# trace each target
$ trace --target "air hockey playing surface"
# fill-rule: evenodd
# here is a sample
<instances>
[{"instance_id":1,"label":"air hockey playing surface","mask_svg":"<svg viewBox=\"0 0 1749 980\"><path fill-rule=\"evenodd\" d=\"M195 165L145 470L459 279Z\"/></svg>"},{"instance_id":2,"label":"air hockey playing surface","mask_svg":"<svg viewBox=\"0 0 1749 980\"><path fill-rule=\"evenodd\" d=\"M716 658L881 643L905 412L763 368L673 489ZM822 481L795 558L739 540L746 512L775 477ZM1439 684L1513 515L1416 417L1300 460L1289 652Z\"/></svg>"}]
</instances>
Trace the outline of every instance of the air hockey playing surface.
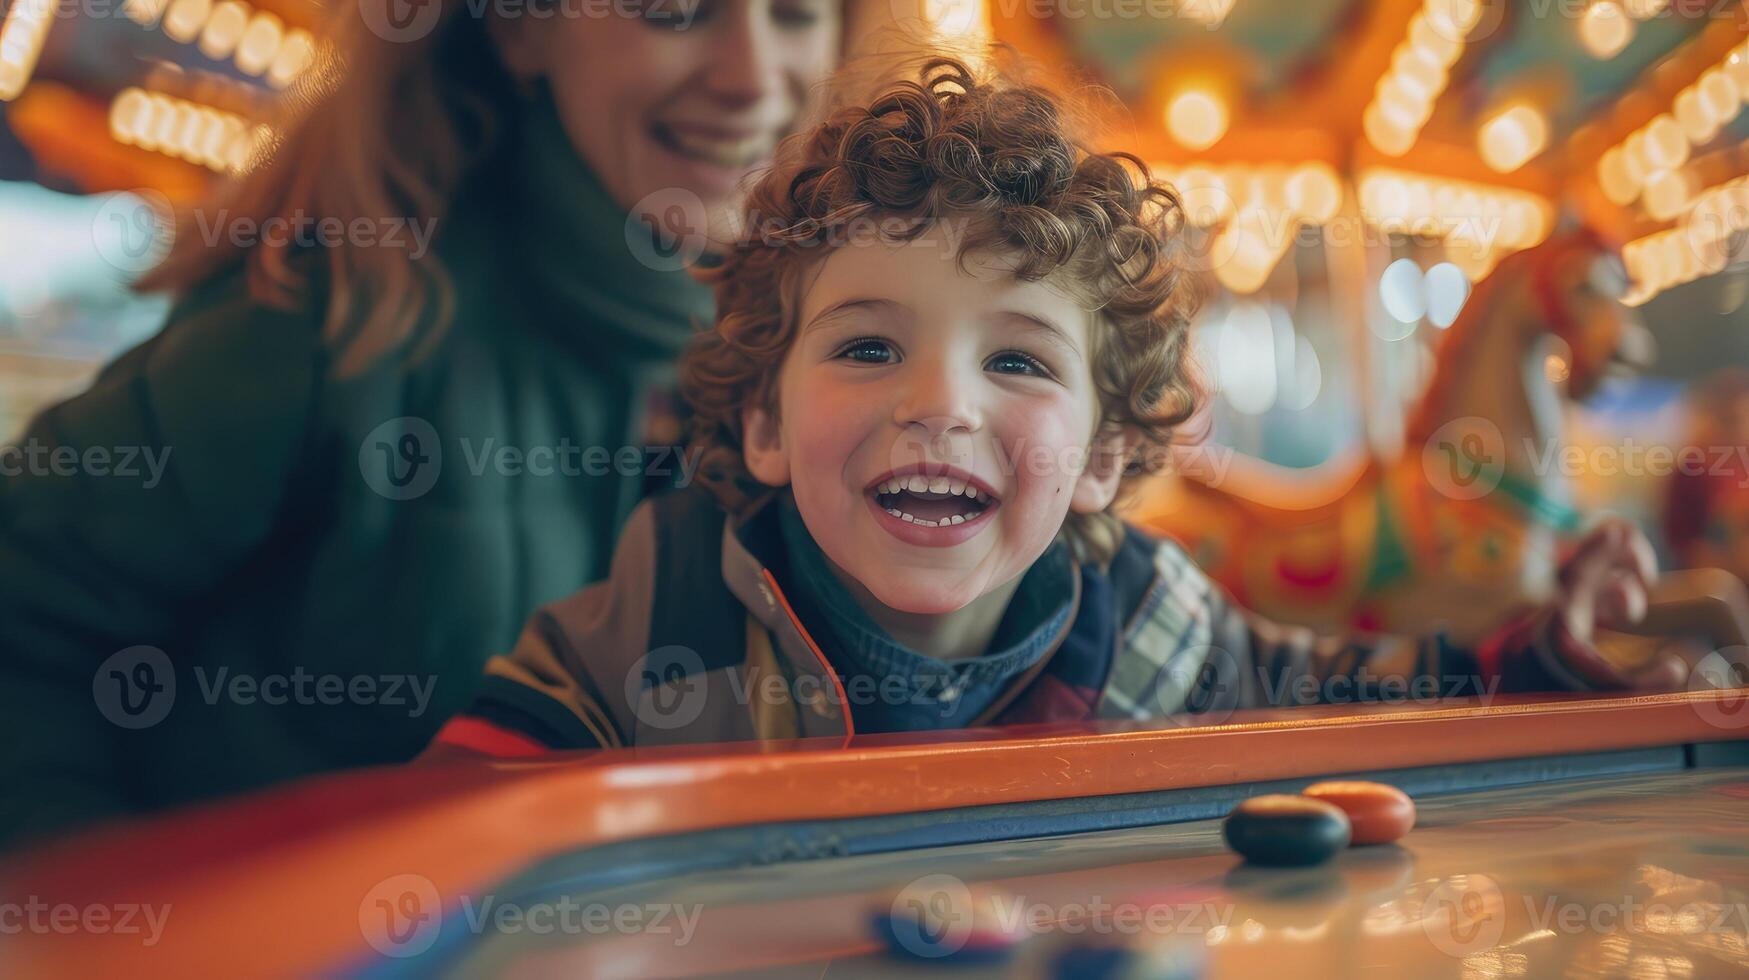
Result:
<instances>
[{"instance_id":1,"label":"air hockey playing surface","mask_svg":"<svg viewBox=\"0 0 1749 980\"><path fill-rule=\"evenodd\" d=\"M1749 935L1744 917L1749 888L1749 767L1682 768L1681 750L1542 762L1498 774L1525 784L1423 797L1417 830L1401 844L1352 849L1318 868L1266 869L1244 866L1222 844L1218 819L1018 841L969 844L691 874L571 897L610 908L674 909L669 923L649 921L648 931L608 936L536 934L523 927L489 935L446 966L456 976L561 977L708 976L712 977L1053 976L1053 960L1070 946L1194 947L1183 955L1207 977L1738 977L1749 975ZM868 913L913 883L925 894L993 883L1027 936L1008 962L968 967L930 960L954 941L898 958L869 935Z\"/></svg>"},{"instance_id":2,"label":"air hockey playing surface","mask_svg":"<svg viewBox=\"0 0 1749 980\"><path fill-rule=\"evenodd\" d=\"M995 729L934 741L880 736L843 742L705 746L356 772L87 833L0 867L0 899L92 907L154 902L167 912L162 936L147 947L136 936L22 931L0 936L0 969L8 976L645 977L1054 976L1063 957L1124 948L1166 977L1715 977L1749 975L1749 707L1738 691L1663 696L1249 712L1208 727ZM1391 782L1416 798L1418 823L1398 844L1351 848L1316 868L1249 866L1221 843L1221 818L1241 800L1339 775ZM1006 961L967 963L953 917L925 948L887 948L870 922L901 900L948 907L966 889L988 896L1016 944Z\"/></svg>"}]
</instances>

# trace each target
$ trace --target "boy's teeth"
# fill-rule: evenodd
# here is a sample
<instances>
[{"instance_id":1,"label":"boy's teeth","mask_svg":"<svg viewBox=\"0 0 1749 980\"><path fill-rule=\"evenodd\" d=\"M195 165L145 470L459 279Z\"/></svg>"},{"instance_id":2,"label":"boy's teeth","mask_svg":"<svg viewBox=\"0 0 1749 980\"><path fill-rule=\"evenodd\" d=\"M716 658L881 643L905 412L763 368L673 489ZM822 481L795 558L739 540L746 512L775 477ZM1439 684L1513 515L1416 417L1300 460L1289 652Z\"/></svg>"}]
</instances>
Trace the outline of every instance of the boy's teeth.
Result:
<instances>
[{"instance_id":1,"label":"boy's teeth","mask_svg":"<svg viewBox=\"0 0 1749 980\"><path fill-rule=\"evenodd\" d=\"M956 525L965 523L968 519L965 515L951 515L939 521L917 518L909 513L900 511L896 508L886 508L888 513L904 521L927 527L936 527Z\"/></svg>"},{"instance_id":2,"label":"boy's teeth","mask_svg":"<svg viewBox=\"0 0 1749 980\"><path fill-rule=\"evenodd\" d=\"M892 494L903 492L958 495L981 501L985 496L974 486L965 481L946 477L932 478L917 474L906 477L890 477L878 486L877 493Z\"/></svg>"},{"instance_id":3,"label":"boy's teeth","mask_svg":"<svg viewBox=\"0 0 1749 980\"><path fill-rule=\"evenodd\" d=\"M967 519L964 515L952 515L939 521L934 521L918 518L906 512L902 512L896 508L886 508L888 513L904 521L922 526L931 527L950 526L965 523Z\"/></svg>"}]
</instances>

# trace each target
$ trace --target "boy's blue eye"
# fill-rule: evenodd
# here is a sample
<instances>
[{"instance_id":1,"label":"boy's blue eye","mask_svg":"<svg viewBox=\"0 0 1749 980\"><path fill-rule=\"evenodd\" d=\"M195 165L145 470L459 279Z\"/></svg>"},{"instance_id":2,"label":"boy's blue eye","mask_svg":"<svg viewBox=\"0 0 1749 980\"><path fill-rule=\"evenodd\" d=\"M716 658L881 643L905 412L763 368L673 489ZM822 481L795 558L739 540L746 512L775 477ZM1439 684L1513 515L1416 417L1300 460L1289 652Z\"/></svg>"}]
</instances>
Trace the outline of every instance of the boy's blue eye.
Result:
<instances>
[{"instance_id":1,"label":"boy's blue eye","mask_svg":"<svg viewBox=\"0 0 1749 980\"><path fill-rule=\"evenodd\" d=\"M1050 372L1039 360L1027 354L1016 351L1006 351L993 356L987 364L987 369L998 373L1009 374L1032 375L1049 378Z\"/></svg>"},{"instance_id":2,"label":"boy's blue eye","mask_svg":"<svg viewBox=\"0 0 1749 980\"><path fill-rule=\"evenodd\" d=\"M837 356L864 363L877 364L890 363L894 358L894 352L888 342L873 338L863 338L851 342L840 349Z\"/></svg>"}]
</instances>

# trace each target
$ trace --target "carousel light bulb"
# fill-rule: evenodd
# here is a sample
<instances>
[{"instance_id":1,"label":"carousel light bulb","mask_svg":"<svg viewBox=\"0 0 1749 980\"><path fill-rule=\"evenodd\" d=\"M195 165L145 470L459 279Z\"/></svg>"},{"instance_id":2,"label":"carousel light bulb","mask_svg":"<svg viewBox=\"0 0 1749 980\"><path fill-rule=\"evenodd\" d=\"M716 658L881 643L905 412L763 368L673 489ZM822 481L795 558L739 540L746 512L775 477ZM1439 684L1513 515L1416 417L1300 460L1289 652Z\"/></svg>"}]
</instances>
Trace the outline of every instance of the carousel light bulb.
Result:
<instances>
[{"instance_id":1,"label":"carousel light bulb","mask_svg":"<svg viewBox=\"0 0 1749 980\"><path fill-rule=\"evenodd\" d=\"M1448 70L1462 53L1463 45L1461 41L1435 31L1424 13L1417 12L1411 21L1408 33L1409 44L1423 54L1424 58L1444 70Z\"/></svg>"},{"instance_id":2,"label":"carousel light bulb","mask_svg":"<svg viewBox=\"0 0 1749 980\"><path fill-rule=\"evenodd\" d=\"M55 0L14 0L7 12L4 24L0 26L0 101L11 101L22 92L34 71L53 19L56 6Z\"/></svg>"},{"instance_id":3,"label":"carousel light bulb","mask_svg":"<svg viewBox=\"0 0 1749 980\"><path fill-rule=\"evenodd\" d=\"M1612 0L1599 0L1587 8L1580 19L1578 27L1581 41L1591 56L1600 59L1609 59L1622 51L1632 39L1634 32L1633 23L1622 8Z\"/></svg>"},{"instance_id":4,"label":"carousel light bulb","mask_svg":"<svg viewBox=\"0 0 1749 980\"><path fill-rule=\"evenodd\" d=\"M1749 43L1732 50L1723 63L1723 70L1736 84L1741 97L1749 101Z\"/></svg>"},{"instance_id":5,"label":"carousel light bulb","mask_svg":"<svg viewBox=\"0 0 1749 980\"><path fill-rule=\"evenodd\" d=\"M1291 213L1288 197L1287 183L1289 175L1283 167L1271 165L1259 168L1249 179L1250 191L1250 203L1260 208L1266 213L1273 216Z\"/></svg>"},{"instance_id":6,"label":"carousel light bulb","mask_svg":"<svg viewBox=\"0 0 1749 980\"><path fill-rule=\"evenodd\" d=\"M1687 162L1690 145L1682 128L1670 114L1660 114L1646 126L1644 144L1647 163L1652 164L1652 169L1673 170Z\"/></svg>"},{"instance_id":7,"label":"carousel light bulb","mask_svg":"<svg viewBox=\"0 0 1749 980\"><path fill-rule=\"evenodd\" d=\"M109 117L111 136L119 142L126 144L132 144L142 130L150 108L144 92L137 88L128 88L119 93L112 102Z\"/></svg>"},{"instance_id":8,"label":"carousel light bulb","mask_svg":"<svg viewBox=\"0 0 1749 980\"><path fill-rule=\"evenodd\" d=\"M1341 204L1341 189L1338 177L1328 165L1319 163L1300 167L1287 180L1286 193L1289 206L1300 219L1312 225L1324 225L1333 219Z\"/></svg>"},{"instance_id":9,"label":"carousel light bulb","mask_svg":"<svg viewBox=\"0 0 1749 980\"><path fill-rule=\"evenodd\" d=\"M1654 174L1645 182L1644 201L1648 214L1656 220L1663 221L1671 220L1680 214L1691 198L1691 191L1684 170L1664 170Z\"/></svg>"},{"instance_id":10,"label":"carousel light bulb","mask_svg":"<svg viewBox=\"0 0 1749 980\"><path fill-rule=\"evenodd\" d=\"M1673 102L1673 115L1691 143L1699 145L1706 142L1716 135L1720 127L1720 121L1703 100L1696 86L1682 89Z\"/></svg>"},{"instance_id":11,"label":"carousel light bulb","mask_svg":"<svg viewBox=\"0 0 1749 980\"><path fill-rule=\"evenodd\" d=\"M163 18L162 24L166 35L179 42L188 43L195 41L202 31L212 11L212 0L172 0Z\"/></svg>"},{"instance_id":12,"label":"carousel light bulb","mask_svg":"<svg viewBox=\"0 0 1749 980\"><path fill-rule=\"evenodd\" d=\"M276 88L286 88L313 63L316 51L314 38L306 30L294 29L286 33L277 54L268 68L267 81Z\"/></svg>"},{"instance_id":13,"label":"carousel light bulb","mask_svg":"<svg viewBox=\"0 0 1749 980\"><path fill-rule=\"evenodd\" d=\"M1482 12L1480 0L1427 0L1423 8L1432 28L1461 43L1479 21Z\"/></svg>"},{"instance_id":14,"label":"carousel light bulb","mask_svg":"<svg viewBox=\"0 0 1749 980\"><path fill-rule=\"evenodd\" d=\"M218 60L226 59L233 53L249 22L249 12L247 7L237 0L224 0L213 9L199 37L198 46L202 54L211 59Z\"/></svg>"},{"instance_id":15,"label":"carousel light bulb","mask_svg":"<svg viewBox=\"0 0 1749 980\"><path fill-rule=\"evenodd\" d=\"M1597 174L1599 185L1606 198L1618 206L1627 206L1639 195L1640 183L1628 169L1625 159L1625 152L1619 147L1613 147L1605 152L1599 161Z\"/></svg>"},{"instance_id":16,"label":"carousel light bulb","mask_svg":"<svg viewBox=\"0 0 1749 980\"><path fill-rule=\"evenodd\" d=\"M1211 227L1226 221L1234 212L1235 202L1222 176L1214 170L1204 167L1187 167L1179 175L1175 185L1180 193L1186 218L1193 227Z\"/></svg>"},{"instance_id":17,"label":"carousel light bulb","mask_svg":"<svg viewBox=\"0 0 1749 980\"><path fill-rule=\"evenodd\" d=\"M199 162L198 149L204 128L213 111L203 106L187 105L181 115L178 128L173 141L172 154L192 162Z\"/></svg>"},{"instance_id":18,"label":"carousel light bulb","mask_svg":"<svg viewBox=\"0 0 1749 980\"><path fill-rule=\"evenodd\" d=\"M1404 92L1424 101L1435 99L1444 88L1447 82L1446 69L1434 60L1434 56L1410 44L1400 44L1394 54L1389 75Z\"/></svg>"},{"instance_id":19,"label":"carousel light bulb","mask_svg":"<svg viewBox=\"0 0 1749 980\"><path fill-rule=\"evenodd\" d=\"M166 152L170 148L179 124L181 115L179 101L154 93L149 96L153 109L142 146L153 151Z\"/></svg>"},{"instance_id":20,"label":"carousel light bulb","mask_svg":"<svg viewBox=\"0 0 1749 980\"><path fill-rule=\"evenodd\" d=\"M243 34L237 49L235 62L238 69L248 75L262 75L277 56L284 32L283 24L278 17L268 12L263 11L256 14Z\"/></svg>"},{"instance_id":21,"label":"carousel light bulb","mask_svg":"<svg viewBox=\"0 0 1749 980\"><path fill-rule=\"evenodd\" d=\"M1714 69L1704 73L1696 87L1703 106L1714 119L1722 126L1732 121L1738 113L1741 102L1741 93L1736 81L1727 73L1719 69Z\"/></svg>"},{"instance_id":22,"label":"carousel light bulb","mask_svg":"<svg viewBox=\"0 0 1749 980\"><path fill-rule=\"evenodd\" d=\"M1489 119L1478 131L1478 148L1485 163L1494 170L1504 173L1515 171L1546 148L1548 133L1547 121L1541 112L1529 105L1519 105L1506 110Z\"/></svg>"},{"instance_id":23,"label":"carousel light bulb","mask_svg":"<svg viewBox=\"0 0 1749 980\"><path fill-rule=\"evenodd\" d=\"M1190 149L1200 151L1212 146L1225 134L1229 123L1227 105L1214 93L1205 89L1193 88L1179 93L1169 103L1166 114L1167 129L1175 140Z\"/></svg>"},{"instance_id":24,"label":"carousel light bulb","mask_svg":"<svg viewBox=\"0 0 1749 980\"><path fill-rule=\"evenodd\" d=\"M1377 87L1373 104L1389 124L1413 134L1423 126L1431 114L1432 104L1430 99L1404 87L1399 76L1393 73L1385 75Z\"/></svg>"},{"instance_id":25,"label":"carousel light bulb","mask_svg":"<svg viewBox=\"0 0 1749 980\"><path fill-rule=\"evenodd\" d=\"M1630 16L1637 20L1646 20L1656 16L1668 6L1668 0L1625 0L1625 9Z\"/></svg>"}]
</instances>

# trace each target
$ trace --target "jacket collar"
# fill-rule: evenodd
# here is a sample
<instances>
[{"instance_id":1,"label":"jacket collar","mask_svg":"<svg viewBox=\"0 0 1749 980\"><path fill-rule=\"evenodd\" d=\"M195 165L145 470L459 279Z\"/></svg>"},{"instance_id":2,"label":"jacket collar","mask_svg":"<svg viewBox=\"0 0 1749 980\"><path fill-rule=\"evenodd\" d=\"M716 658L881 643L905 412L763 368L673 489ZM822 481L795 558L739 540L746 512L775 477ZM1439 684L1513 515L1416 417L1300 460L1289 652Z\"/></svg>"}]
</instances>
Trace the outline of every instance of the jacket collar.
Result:
<instances>
[{"instance_id":1,"label":"jacket collar","mask_svg":"<svg viewBox=\"0 0 1749 980\"><path fill-rule=\"evenodd\" d=\"M834 669L818 643L801 621L779 583L779 575L786 567L777 494L770 494L743 517L724 522L721 577L731 592L774 637L776 650L799 675L809 675L832 704L810 706L815 714L839 723L845 735L854 734L854 724L844 711L847 698ZM1027 686L1043 672L1080 615L1081 574L1078 565L1070 557L1071 614L1063 619L1049 640L1047 653L1011 682L971 725L987 724L1009 706Z\"/></svg>"}]
</instances>

